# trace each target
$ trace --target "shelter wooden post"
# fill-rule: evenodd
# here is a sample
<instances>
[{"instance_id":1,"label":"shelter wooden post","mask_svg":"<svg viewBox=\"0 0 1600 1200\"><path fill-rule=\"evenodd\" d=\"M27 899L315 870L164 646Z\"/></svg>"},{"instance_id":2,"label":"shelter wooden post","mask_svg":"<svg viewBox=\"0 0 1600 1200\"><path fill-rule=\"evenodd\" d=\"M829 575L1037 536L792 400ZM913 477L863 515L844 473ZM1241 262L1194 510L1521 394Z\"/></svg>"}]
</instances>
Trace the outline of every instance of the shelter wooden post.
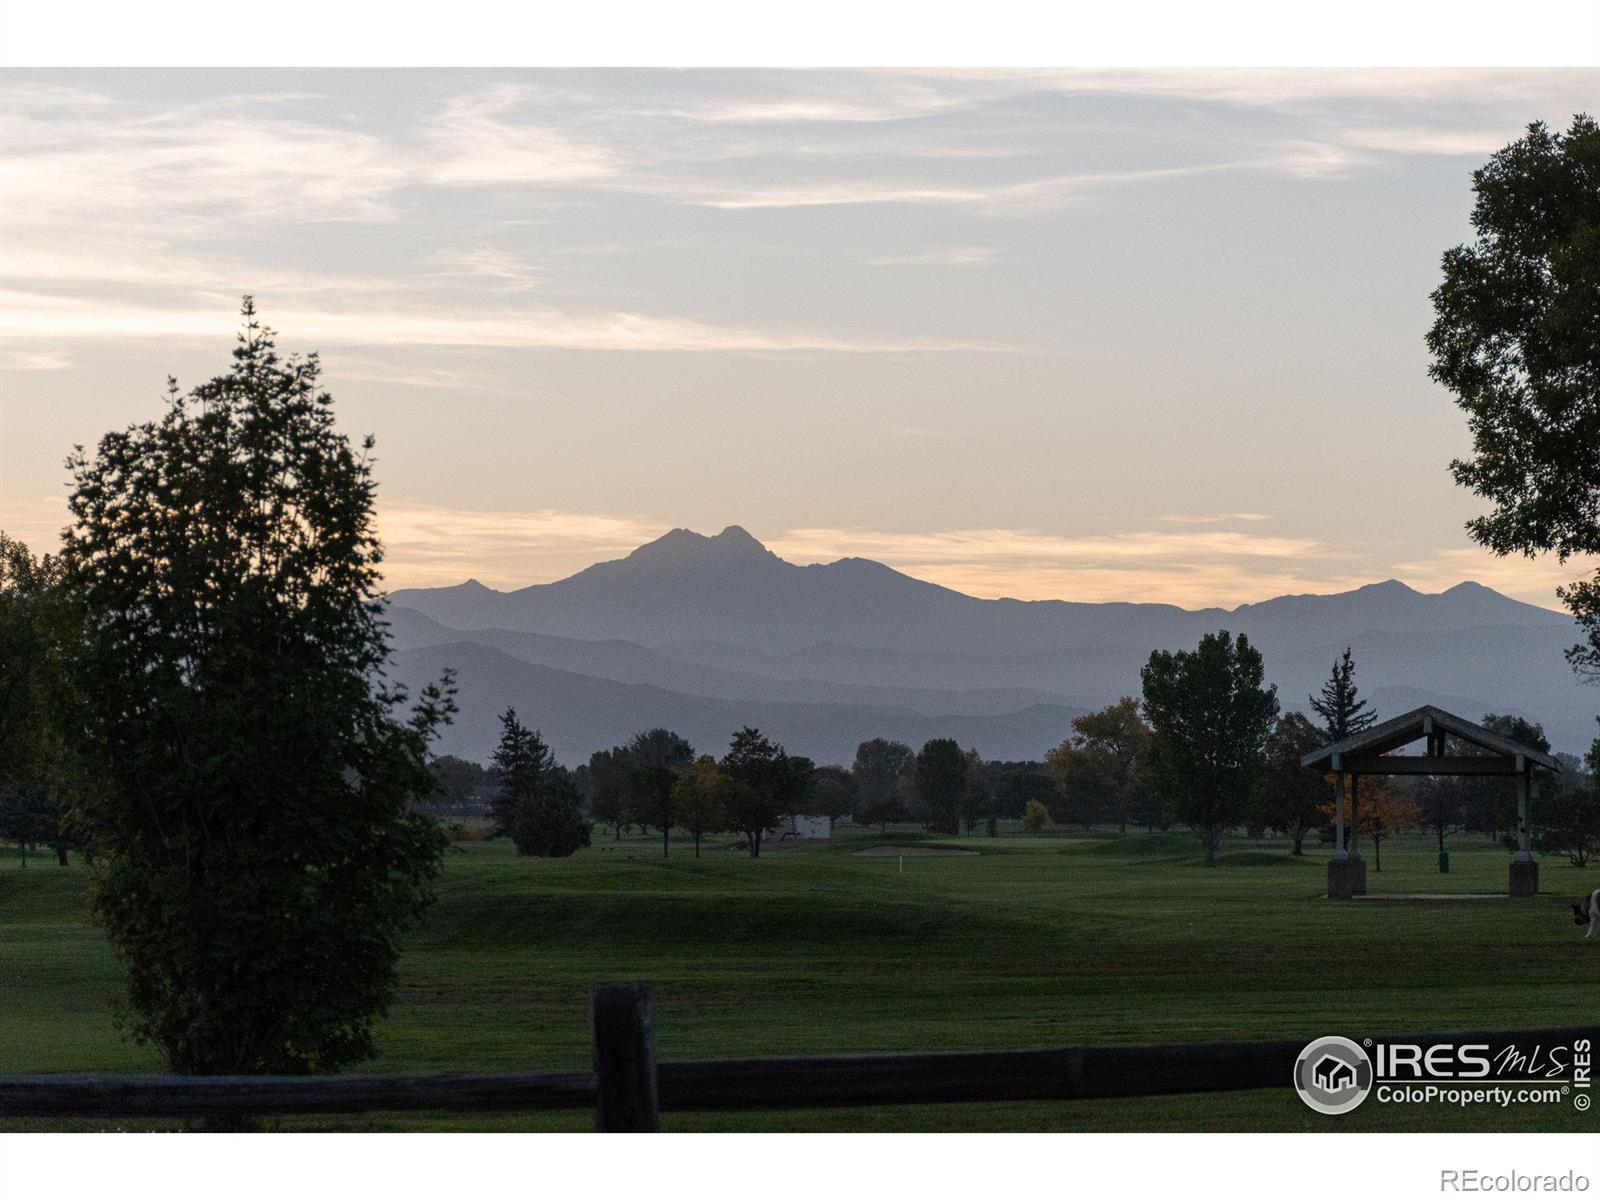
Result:
<instances>
[{"instance_id":1,"label":"shelter wooden post","mask_svg":"<svg viewBox=\"0 0 1600 1200\"><path fill-rule=\"evenodd\" d=\"M1332 758L1332 766L1337 775L1337 790L1335 806L1336 834L1333 855L1334 860L1342 861L1347 858L1344 831L1344 820L1346 779L1342 765L1342 756L1336 753Z\"/></svg>"},{"instance_id":2,"label":"shelter wooden post","mask_svg":"<svg viewBox=\"0 0 1600 1200\"><path fill-rule=\"evenodd\" d=\"M1351 899L1365 892L1365 864L1358 858L1351 857L1346 847L1346 830L1345 813L1347 780L1353 789L1356 775L1346 771L1342 755L1334 754L1330 763L1337 775L1337 785L1335 805L1335 843L1332 858L1328 865L1327 895L1331 899Z\"/></svg>"},{"instance_id":3,"label":"shelter wooden post","mask_svg":"<svg viewBox=\"0 0 1600 1200\"><path fill-rule=\"evenodd\" d=\"M1516 758L1517 786L1518 849L1510 866L1509 879L1509 894L1513 897L1532 897L1538 893L1538 865L1532 856L1528 811L1531 770L1524 756L1519 754Z\"/></svg>"},{"instance_id":4,"label":"shelter wooden post","mask_svg":"<svg viewBox=\"0 0 1600 1200\"><path fill-rule=\"evenodd\" d=\"M1359 847L1357 826L1359 807L1359 773L1352 771L1350 775L1350 789L1349 836L1348 851L1350 859L1361 859L1361 855Z\"/></svg>"}]
</instances>

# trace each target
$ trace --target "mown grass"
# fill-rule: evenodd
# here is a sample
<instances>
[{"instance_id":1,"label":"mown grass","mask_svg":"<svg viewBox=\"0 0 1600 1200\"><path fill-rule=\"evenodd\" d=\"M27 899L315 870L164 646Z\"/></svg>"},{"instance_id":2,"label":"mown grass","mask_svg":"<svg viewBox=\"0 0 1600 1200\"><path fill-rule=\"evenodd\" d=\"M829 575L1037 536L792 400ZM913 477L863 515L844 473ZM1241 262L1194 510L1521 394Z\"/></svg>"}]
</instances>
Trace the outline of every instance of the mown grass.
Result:
<instances>
[{"instance_id":1,"label":"mown grass","mask_svg":"<svg viewBox=\"0 0 1600 1200\"><path fill-rule=\"evenodd\" d=\"M1531 901L1326 902L1324 851L1293 859L1281 843L1235 843L1207 870L1187 834L940 839L980 855L905 859L855 857L861 847L921 840L915 832L848 832L834 842L749 857L720 847L693 859L686 843L664 862L653 840L606 841L567 861L519 860L504 843L466 842L451 852L439 904L407 945L398 1000L383 1027L374 1071L578 1069L588 1064L587 991L597 981L643 979L655 989L659 1055L668 1058L1007 1047L1102 1042L1162 1042L1593 1023L1600 941L1585 942L1568 915L1569 897L1596 887L1597 876L1549 858L1542 866L1544 894ZM63 871L42 858L19 870L15 857L0 858L0 1071L155 1070L154 1054L119 1037L108 1014L120 971L86 910L82 867ZM1317 1118L1288 1090L1121 1101L670 1116L674 1129L1593 1129L1570 1108L1479 1111L1366 1106L1344 1119ZM1508 857L1499 848L1460 838L1445 876L1422 838L1387 842L1372 892L1504 892ZM318 1128L586 1128L586 1113L531 1117L342 1118L293 1125Z\"/></svg>"}]
</instances>

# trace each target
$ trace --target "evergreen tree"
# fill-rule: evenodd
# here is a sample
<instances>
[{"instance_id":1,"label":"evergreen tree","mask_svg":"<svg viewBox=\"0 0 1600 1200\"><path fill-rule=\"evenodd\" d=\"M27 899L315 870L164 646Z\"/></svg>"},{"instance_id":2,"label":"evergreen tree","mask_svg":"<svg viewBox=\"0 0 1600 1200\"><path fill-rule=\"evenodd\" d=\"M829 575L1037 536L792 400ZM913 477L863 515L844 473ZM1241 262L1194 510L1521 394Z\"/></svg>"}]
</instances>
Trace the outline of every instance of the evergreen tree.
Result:
<instances>
[{"instance_id":1,"label":"evergreen tree","mask_svg":"<svg viewBox=\"0 0 1600 1200\"><path fill-rule=\"evenodd\" d=\"M502 736L492 759L497 776L497 789L489 807L493 824L491 836L511 838L520 856L565 857L590 844L590 829L581 812L581 796L569 772L555 763L553 754L538 731L523 726L512 707L501 716Z\"/></svg>"},{"instance_id":2,"label":"evergreen tree","mask_svg":"<svg viewBox=\"0 0 1600 1200\"><path fill-rule=\"evenodd\" d=\"M1340 741L1373 726L1377 714L1365 711L1368 702L1358 697L1358 689L1353 681L1353 661L1351 648L1347 647L1340 659L1335 661L1328 681L1323 685L1320 695L1309 697L1310 706L1322 719L1329 741Z\"/></svg>"}]
</instances>

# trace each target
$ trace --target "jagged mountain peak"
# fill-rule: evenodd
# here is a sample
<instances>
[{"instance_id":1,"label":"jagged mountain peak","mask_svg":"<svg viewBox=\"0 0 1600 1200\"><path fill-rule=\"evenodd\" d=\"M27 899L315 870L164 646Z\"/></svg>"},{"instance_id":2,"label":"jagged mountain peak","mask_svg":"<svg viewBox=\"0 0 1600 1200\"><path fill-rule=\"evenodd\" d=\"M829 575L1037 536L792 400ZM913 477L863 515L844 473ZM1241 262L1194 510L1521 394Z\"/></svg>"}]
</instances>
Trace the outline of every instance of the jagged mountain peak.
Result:
<instances>
[{"instance_id":1,"label":"jagged mountain peak","mask_svg":"<svg viewBox=\"0 0 1600 1200\"><path fill-rule=\"evenodd\" d=\"M684 527L675 528L660 537L637 548L620 561L642 563L696 563L714 559L726 561L746 560L755 561L777 560L777 556L741 526L729 525L718 534L709 536Z\"/></svg>"}]
</instances>

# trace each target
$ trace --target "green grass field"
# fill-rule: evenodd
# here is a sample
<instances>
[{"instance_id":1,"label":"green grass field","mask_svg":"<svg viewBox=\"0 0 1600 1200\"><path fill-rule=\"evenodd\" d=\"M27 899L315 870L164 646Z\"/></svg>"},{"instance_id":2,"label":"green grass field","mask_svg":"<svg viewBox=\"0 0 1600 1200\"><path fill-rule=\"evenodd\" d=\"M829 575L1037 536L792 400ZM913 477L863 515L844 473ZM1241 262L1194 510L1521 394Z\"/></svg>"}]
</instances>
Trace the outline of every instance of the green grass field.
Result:
<instances>
[{"instance_id":1,"label":"green grass field","mask_svg":"<svg viewBox=\"0 0 1600 1200\"><path fill-rule=\"evenodd\" d=\"M1538 899L1331 903L1323 899L1325 851L1293 859L1281 843L1232 843L1217 869L1204 868L1189 834L952 838L980 856L897 859L854 856L863 846L923 841L920 833L843 831L834 842L748 856L718 847L695 861L686 841L664 862L654 840L601 841L569 861L517 859L507 843L464 842L450 853L439 905L407 945L399 993L371 1071L576 1070L588 1065L587 991L594 982L641 979L653 986L662 1058L1019 1047L1104 1042L1169 1042L1593 1023L1600 991L1600 939L1586 942L1568 914L1570 899L1600 884L1600 874L1546 859ZM155 1070L155 1055L118 1037L108 1013L119 969L86 911L83 869L34 858L24 871L13 853L0 858L0 1071ZM672 1129L994 1129L1009 1130L1594 1129L1594 1118L1571 1107L1451 1110L1366 1104L1346 1118L1323 1118L1305 1108L1287 1085L1281 1090L1131 1100L668 1116ZM1508 855L1465 836L1455 841L1451 875L1440 875L1424 839L1391 839L1371 892L1504 892ZM293 1128L584 1129L591 1117L584 1114L438 1119L381 1116L294 1123Z\"/></svg>"}]
</instances>

